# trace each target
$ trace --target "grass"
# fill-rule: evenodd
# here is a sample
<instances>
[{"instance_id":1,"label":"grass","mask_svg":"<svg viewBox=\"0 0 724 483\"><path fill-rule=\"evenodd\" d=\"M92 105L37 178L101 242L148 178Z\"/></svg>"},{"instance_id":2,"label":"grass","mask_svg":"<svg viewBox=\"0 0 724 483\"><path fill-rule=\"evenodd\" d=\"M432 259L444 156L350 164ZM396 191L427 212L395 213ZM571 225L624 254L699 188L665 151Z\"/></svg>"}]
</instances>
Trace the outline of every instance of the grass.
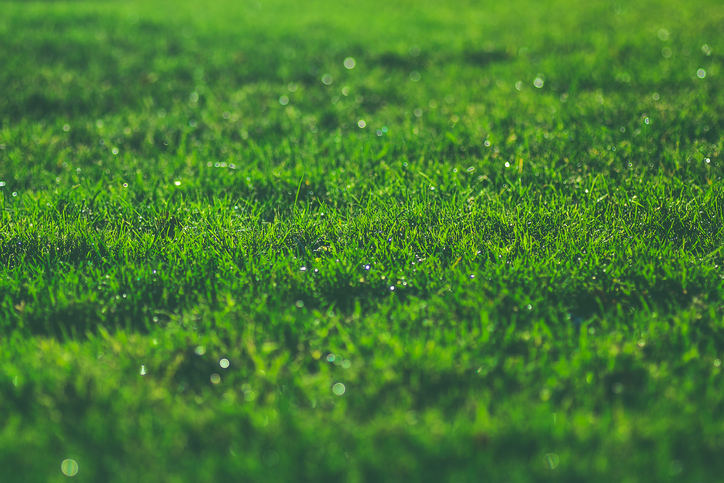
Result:
<instances>
[{"instance_id":1,"label":"grass","mask_svg":"<svg viewBox=\"0 0 724 483\"><path fill-rule=\"evenodd\" d=\"M724 188L721 150L724 144L723 6L717 1L556 2L337 2L153 2L0 2L0 467L11 482L63 482L62 460L78 463L77 482L335 481L712 481L724 472L724 386L721 364L724 346Z\"/></svg>"}]
</instances>

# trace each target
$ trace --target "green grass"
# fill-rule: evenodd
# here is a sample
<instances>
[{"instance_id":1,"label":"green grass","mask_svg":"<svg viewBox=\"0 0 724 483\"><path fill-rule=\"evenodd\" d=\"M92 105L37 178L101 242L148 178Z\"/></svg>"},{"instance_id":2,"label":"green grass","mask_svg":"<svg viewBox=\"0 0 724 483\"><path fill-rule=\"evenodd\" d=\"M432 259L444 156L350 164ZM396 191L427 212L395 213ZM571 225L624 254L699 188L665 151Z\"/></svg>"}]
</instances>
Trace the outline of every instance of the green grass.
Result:
<instances>
[{"instance_id":1,"label":"green grass","mask_svg":"<svg viewBox=\"0 0 724 483\"><path fill-rule=\"evenodd\" d=\"M713 481L724 472L724 189L722 159L724 116L724 6L718 1L555 2L389 1L352 2L220 1L213 2L0 2L0 465L3 482L64 482L61 461L73 458L80 467L74 482L342 481L521 482L546 481L585 482Z\"/></svg>"}]
</instances>

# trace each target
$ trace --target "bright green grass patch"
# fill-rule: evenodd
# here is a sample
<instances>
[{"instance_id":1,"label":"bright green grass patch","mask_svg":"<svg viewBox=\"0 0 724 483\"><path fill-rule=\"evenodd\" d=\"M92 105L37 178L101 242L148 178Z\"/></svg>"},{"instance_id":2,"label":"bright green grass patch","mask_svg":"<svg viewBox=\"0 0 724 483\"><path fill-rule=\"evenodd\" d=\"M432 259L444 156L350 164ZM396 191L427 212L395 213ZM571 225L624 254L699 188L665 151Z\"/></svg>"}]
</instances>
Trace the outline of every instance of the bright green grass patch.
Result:
<instances>
[{"instance_id":1,"label":"bright green grass patch","mask_svg":"<svg viewBox=\"0 0 724 483\"><path fill-rule=\"evenodd\" d=\"M62 481L78 462L78 481L538 481L710 481L724 472L724 384L720 372L724 346L724 185L722 181L724 9L718 2L469 2L296 3L277 1L200 3L2 2L0 6L0 466L12 481Z\"/></svg>"}]
</instances>

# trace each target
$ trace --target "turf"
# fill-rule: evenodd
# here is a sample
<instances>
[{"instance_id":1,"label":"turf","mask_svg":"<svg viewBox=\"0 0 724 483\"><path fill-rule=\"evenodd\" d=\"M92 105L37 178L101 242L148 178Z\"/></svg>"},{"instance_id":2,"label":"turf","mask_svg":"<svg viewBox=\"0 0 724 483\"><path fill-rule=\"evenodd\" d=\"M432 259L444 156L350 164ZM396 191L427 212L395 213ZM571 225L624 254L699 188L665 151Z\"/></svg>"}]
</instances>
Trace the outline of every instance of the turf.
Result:
<instances>
[{"instance_id":1,"label":"turf","mask_svg":"<svg viewBox=\"0 0 724 483\"><path fill-rule=\"evenodd\" d=\"M77 469L76 482L351 481L515 482L714 481L724 472L724 269L724 189L722 159L724 116L724 7L719 1L552 2L321 1L153 2L0 2L0 471L3 481L56 482Z\"/></svg>"}]
</instances>

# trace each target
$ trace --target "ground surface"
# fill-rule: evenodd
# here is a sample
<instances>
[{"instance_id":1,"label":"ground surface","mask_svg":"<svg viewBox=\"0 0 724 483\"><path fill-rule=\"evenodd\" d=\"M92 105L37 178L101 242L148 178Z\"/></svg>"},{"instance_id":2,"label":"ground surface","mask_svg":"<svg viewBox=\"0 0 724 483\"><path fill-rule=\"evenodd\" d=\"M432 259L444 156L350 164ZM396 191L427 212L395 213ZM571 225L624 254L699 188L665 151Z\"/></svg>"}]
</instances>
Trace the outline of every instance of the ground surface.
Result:
<instances>
[{"instance_id":1,"label":"ground surface","mask_svg":"<svg viewBox=\"0 0 724 483\"><path fill-rule=\"evenodd\" d=\"M573 2L250 1L200 2L1 2L0 7L0 469L2 481L63 482L62 460L86 482L383 481L712 481L724 472L724 250L724 134L724 6L718 1Z\"/></svg>"}]
</instances>

